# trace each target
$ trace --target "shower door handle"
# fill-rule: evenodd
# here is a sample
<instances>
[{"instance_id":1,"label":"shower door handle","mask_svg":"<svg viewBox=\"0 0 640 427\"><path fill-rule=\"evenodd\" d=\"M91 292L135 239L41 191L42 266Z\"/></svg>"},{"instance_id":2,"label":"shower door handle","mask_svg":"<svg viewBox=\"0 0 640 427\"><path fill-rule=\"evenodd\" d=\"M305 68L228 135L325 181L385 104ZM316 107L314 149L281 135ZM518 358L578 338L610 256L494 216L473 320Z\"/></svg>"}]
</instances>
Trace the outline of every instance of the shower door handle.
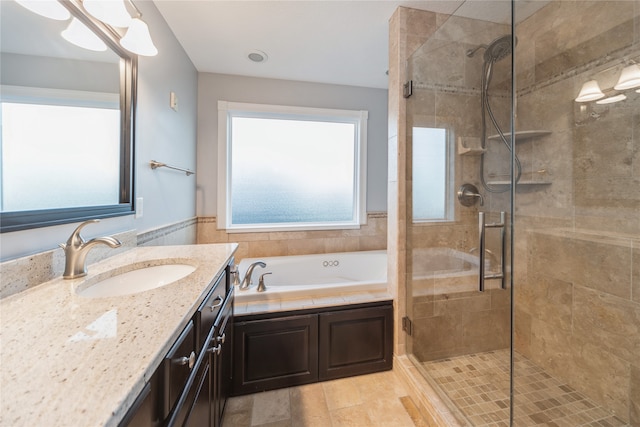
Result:
<instances>
[{"instance_id":1,"label":"shower door handle","mask_svg":"<svg viewBox=\"0 0 640 427\"><path fill-rule=\"evenodd\" d=\"M485 223L485 212L479 212L479 280L478 289L481 293L485 291L485 279L501 279L501 288L506 289L505 259L506 251L505 241L506 235L505 231L506 213L504 212L500 212L500 223ZM486 228L500 228L500 234L501 246L500 269L499 273L495 273L486 275L485 270L486 246Z\"/></svg>"}]
</instances>

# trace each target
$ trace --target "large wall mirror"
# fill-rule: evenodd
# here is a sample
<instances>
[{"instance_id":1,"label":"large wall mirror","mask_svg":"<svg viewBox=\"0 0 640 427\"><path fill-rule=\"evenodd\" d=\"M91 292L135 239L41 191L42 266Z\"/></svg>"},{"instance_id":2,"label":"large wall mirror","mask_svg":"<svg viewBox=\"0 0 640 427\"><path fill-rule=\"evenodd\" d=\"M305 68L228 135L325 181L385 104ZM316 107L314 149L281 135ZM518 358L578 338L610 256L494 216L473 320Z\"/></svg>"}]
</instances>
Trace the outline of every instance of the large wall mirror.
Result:
<instances>
[{"instance_id":1,"label":"large wall mirror","mask_svg":"<svg viewBox=\"0 0 640 427\"><path fill-rule=\"evenodd\" d=\"M137 59L118 45L119 34L115 30L92 18L82 8L81 3L73 1L60 2L72 15L66 20L55 20L33 13L12 0L1 0L0 5L0 96L2 125L0 159L0 224L2 233L98 218L133 214L133 131L135 104ZM61 34L75 18L97 35L106 48L102 51L88 50L68 42Z\"/></svg>"}]
</instances>

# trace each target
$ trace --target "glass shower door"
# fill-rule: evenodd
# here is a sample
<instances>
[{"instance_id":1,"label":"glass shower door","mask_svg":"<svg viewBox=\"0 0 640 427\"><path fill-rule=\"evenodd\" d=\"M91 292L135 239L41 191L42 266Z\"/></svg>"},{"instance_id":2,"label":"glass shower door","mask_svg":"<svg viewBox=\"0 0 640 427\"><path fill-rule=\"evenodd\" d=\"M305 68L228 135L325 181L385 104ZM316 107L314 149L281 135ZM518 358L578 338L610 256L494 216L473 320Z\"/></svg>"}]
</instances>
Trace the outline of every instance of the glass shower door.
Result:
<instances>
[{"instance_id":1,"label":"glass shower door","mask_svg":"<svg viewBox=\"0 0 640 427\"><path fill-rule=\"evenodd\" d=\"M413 363L447 403L461 423L469 425L508 425L510 417L511 304L510 279L510 259L511 158L510 147L511 117L511 43L510 2L484 2L502 11L504 18L499 22L467 17L467 7L463 5L451 16L437 16L442 23L413 54L406 65L412 93L407 99L407 182L406 191L407 313L411 326L411 335L407 337L407 352ZM479 277L481 273L487 278L482 289ZM480 227L481 217L486 227Z\"/></svg>"}]
</instances>

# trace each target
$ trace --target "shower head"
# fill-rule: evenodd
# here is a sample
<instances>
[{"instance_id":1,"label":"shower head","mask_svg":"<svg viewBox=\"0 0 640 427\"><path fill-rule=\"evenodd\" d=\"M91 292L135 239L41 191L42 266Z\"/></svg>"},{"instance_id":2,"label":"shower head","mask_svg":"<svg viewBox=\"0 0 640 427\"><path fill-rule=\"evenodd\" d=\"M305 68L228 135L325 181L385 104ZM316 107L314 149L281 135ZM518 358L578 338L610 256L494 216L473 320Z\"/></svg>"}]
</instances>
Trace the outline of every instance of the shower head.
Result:
<instances>
[{"instance_id":1,"label":"shower head","mask_svg":"<svg viewBox=\"0 0 640 427\"><path fill-rule=\"evenodd\" d=\"M511 54L512 48L511 35L506 35L498 38L491 42L486 48L484 56L484 62L496 62L501 60Z\"/></svg>"}]
</instances>

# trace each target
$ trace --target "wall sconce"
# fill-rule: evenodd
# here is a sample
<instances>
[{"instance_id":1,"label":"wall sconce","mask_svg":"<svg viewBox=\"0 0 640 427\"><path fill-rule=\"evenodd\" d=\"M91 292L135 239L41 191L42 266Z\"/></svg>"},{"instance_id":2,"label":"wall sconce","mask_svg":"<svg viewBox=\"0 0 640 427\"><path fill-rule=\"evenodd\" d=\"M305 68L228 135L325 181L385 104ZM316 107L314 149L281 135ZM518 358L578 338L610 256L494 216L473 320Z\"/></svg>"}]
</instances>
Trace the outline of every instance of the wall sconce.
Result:
<instances>
[{"instance_id":1,"label":"wall sconce","mask_svg":"<svg viewBox=\"0 0 640 427\"><path fill-rule=\"evenodd\" d=\"M140 19L142 15L135 5L129 0L83 0L83 5L89 14L98 19L112 26L124 28L128 28L125 34L120 40L120 45L127 50L135 54L146 56L153 56L157 55L158 51L152 41L148 27L146 23ZM134 12L133 18L127 9L128 3Z\"/></svg>"},{"instance_id":2,"label":"wall sconce","mask_svg":"<svg viewBox=\"0 0 640 427\"><path fill-rule=\"evenodd\" d=\"M125 28L129 26L132 18L127 10L123 0L83 0L82 4L88 13L107 24L116 27Z\"/></svg>"},{"instance_id":3,"label":"wall sconce","mask_svg":"<svg viewBox=\"0 0 640 427\"><path fill-rule=\"evenodd\" d=\"M617 83L614 87L615 90L624 90L634 88L640 86L640 68L637 64L633 64L626 67L622 70L621 74Z\"/></svg>"},{"instance_id":4,"label":"wall sconce","mask_svg":"<svg viewBox=\"0 0 640 427\"><path fill-rule=\"evenodd\" d=\"M626 99L627 97L623 94L617 94L619 95L612 96L596 101L596 104L609 104L622 101Z\"/></svg>"},{"instance_id":5,"label":"wall sconce","mask_svg":"<svg viewBox=\"0 0 640 427\"><path fill-rule=\"evenodd\" d=\"M64 39L73 44L82 48L94 51L106 51L108 46L92 31L76 18L73 18L68 27L60 33Z\"/></svg>"},{"instance_id":6,"label":"wall sconce","mask_svg":"<svg viewBox=\"0 0 640 427\"><path fill-rule=\"evenodd\" d=\"M597 104L608 104L618 102L628 98L622 93L616 95L610 96L604 99L605 95L600 88L597 80L591 80L583 84L583 85L575 101L578 102L587 102L596 101ZM620 91L640 87L640 68L637 64L633 63L623 68L616 84L612 90ZM616 65L600 72L607 71L617 67ZM640 89L636 90L640 94Z\"/></svg>"},{"instance_id":7,"label":"wall sconce","mask_svg":"<svg viewBox=\"0 0 640 427\"><path fill-rule=\"evenodd\" d=\"M158 51L151 38L147 24L139 18L133 18L125 36L120 39L121 46L133 53L145 56L153 56L157 55Z\"/></svg>"},{"instance_id":8,"label":"wall sconce","mask_svg":"<svg viewBox=\"0 0 640 427\"><path fill-rule=\"evenodd\" d=\"M583 84L578 96L575 100L577 102L587 102L596 100L606 97L602 91L599 86L598 82L595 80L591 80Z\"/></svg>"},{"instance_id":9,"label":"wall sconce","mask_svg":"<svg viewBox=\"0 0 640 427\"><path fill-rule=\"evenodd\" d=\"M82 0L82 4L87 13L104 23L113 27L127 28L125 35L120 40L121 46L133 54L145 56L155 56L158 52L151 38L147 24L139 18L143 15L130 0ZM87 27L77 19L73 18L67 29L61 33L66 40L80 47L95 51L103 51L107 49L106 44ZM18 4L39 15L56 20L66 21L71 17L71 13L57 0L15 0ZM132 15L129 10L133 11Z\"/></svg>"},{"instance_id":10,"label":"wall sconce","mask_svg":"<svg viewBox=\"0 0 640 427\"><path fill-rule=\"evenodd\" d=\"M32 12L45 17L56 20L64 21L68 20L71 16L70 12L56 0L15 0L18 4Z\"/></svg>"},{"instance_id":11,"label":"wall sconce","mask_svg":"<svg viewBox=\"0 0 640 427\"><path fill-rule=\"evenodd\" d=\"M157 55L158 51L152 41L148 27L146 23L140 19L142 15L135 5L129 0L83 0L83 5L89 14L98 19L112 26L124 28L128 28L125 35L120 40L120 45L127 50L135 54L146 56L153 56ZM130 9L134 12L132 16L127 9L127 4L130 5Z\"/></svg>"}]
</instances>

